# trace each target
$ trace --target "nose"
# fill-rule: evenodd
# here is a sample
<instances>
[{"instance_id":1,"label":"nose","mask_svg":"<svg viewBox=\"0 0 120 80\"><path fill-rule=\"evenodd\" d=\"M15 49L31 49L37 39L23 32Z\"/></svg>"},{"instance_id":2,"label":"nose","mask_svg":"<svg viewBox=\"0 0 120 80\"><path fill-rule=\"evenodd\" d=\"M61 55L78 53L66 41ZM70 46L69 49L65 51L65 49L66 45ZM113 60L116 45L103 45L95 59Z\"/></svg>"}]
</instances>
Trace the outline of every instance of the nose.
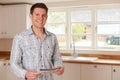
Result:
<instances>
[{"instance_id":1,"label":"nose","mask_svg":"<svg viewBox=\"0 0 120 80\"><path fill-rule=\"evenodd\" d=\"M42 20L43 18L42 14L41 16L40 14L38 17L39 20Z\"/></svg>"}]
</instances>

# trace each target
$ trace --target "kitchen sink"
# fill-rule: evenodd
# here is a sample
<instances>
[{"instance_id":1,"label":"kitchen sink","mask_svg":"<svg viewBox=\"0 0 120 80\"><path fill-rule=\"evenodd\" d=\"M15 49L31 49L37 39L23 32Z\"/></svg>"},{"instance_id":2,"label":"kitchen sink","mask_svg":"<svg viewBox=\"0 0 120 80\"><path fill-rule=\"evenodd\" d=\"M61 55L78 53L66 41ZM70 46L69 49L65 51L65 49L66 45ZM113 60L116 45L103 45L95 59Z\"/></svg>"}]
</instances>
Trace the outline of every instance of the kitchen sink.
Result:
<instances>
[{"instance_id":1,"label":"kitchen sink","mask_svg":"<svg viewBox=\"0 0 120 80\"><path fill-rule=\"evenodd\" d=\"M96 57L83 57L77 56L79 57L67 56L62 56L62 59L65 60L78 60L89 61L93 61L99 59Z\"/></svg>"}]
</instances>

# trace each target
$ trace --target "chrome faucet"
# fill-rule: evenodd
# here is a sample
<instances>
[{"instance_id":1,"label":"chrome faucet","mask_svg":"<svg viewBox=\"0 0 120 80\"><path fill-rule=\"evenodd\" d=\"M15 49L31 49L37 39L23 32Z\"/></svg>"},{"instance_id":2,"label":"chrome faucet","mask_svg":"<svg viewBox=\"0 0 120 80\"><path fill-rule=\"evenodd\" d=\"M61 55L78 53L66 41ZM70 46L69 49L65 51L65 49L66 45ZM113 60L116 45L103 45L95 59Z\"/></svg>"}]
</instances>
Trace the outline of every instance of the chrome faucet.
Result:
<instances>
[{"instance_id":1,"label":"chrome faucet","mask_svg":"<svg viewBox=\"0 0 120 80\"><path fill-rule=\"evenodd\" d=\"M78 56L76 52L75 46L75 42L73 41L72 45L73 51L71 55L74 57L77 57Z\"/></svg>"}]
</instances>

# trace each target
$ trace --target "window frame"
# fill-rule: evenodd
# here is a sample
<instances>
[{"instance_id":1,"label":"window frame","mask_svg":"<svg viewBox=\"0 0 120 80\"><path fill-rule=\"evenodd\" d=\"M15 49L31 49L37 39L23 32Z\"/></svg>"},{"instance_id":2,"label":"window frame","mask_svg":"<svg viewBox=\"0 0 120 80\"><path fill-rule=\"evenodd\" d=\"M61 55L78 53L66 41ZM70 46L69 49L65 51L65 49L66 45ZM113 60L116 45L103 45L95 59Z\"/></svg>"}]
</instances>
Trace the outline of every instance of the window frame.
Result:
<instances>
[{"instance_id":1,"label":"window frame","mask_svg":"<svg viewBox=\"0 0 120 80\"><path fill-rule=\"evenodd\" d=\"M82 52L81 51L84 53L86 53L88 51L90 54L91 52L94 53L93 51L97 52L95 51L99 52L97 53L104 51L104 52L107 51L107 52L111 51L115 51L119 52L120 51L120 47L116 49L114 47L114 50L110 48L111 49L106 49L103 47L101 48L97 47L97 35L98 37L97 32L97 23L98 25L97 16L97 10L102 9L109 9L116 8L120 8L120 4L110 4L106 5L88 5L84 6L70 7L59 7L55 8L55 7L50 8L49 12L50 11L66 11L66 16L67 14L66 19L67 22L66 23L67 28L66 26L66 36L68 41L65 42L67 42L66 44L66 46L67 44L66 49L62 48L59 49L63 52L67 52L65 51L69 52L70 51L71 53L72 48L70 48L71 44L71 38L72 34L70 34L71 32L71 24L72 22L70 21L71 17L71 12L72 10L76 10L80 9L80 10L84 9L82 10L86 9L91 10L92 14L91 12L92 15L91 18L92 16L91 26L93 27L92 32L92 46L90 47L86 47L76 48L77 53L78 52ZM105 22L101 22L98 24L102 23L101 24ZM108 20L107 22L109 23ZM118 22L119 23L120 25L120 22Z\"/></svg>"}]
</instances>

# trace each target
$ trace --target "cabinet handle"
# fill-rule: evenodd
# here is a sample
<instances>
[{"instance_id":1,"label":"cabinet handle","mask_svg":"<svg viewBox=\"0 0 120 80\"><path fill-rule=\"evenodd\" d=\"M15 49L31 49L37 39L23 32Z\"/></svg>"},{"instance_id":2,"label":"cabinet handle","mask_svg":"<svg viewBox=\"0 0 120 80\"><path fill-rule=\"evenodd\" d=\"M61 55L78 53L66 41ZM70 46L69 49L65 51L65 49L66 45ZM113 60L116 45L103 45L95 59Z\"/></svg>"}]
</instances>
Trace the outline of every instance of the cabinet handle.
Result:
<instances>
[{"instance_id":1,"label":"cabinet handle","mask_svg":"<svg viewBox=\"0 0 120 80\"><path fill-rule=\"evenodd\" d=\"M94 65L94 68L97 68L97 65Z\"/></svg>"},{"instance_id":2,"label":"cabinet handle","mask_svg":"<svg viewBox=\"0 0 120 80\"><path fill-rule=\"evenodd\" d=\"M4 34L7 34L7 32L4 32Z\"/></svg>"},{"instance_id":3,"label":"cabinet handle","mask_svg":"<svg viewBox=\"0 0 120 80\"><path fill-rule=\"evenodd\" d=\"M10 66L10 63L7 64Z\"/></svg>"},{"instance_id":4,"label":"cabinet handle","mask_svg":"<svg viewBox=\"0 0 120 80\"><path fill-rule=\"evenodd\" d=\"M2 36L4 33L5 32L1 32Z\"/></svg>"},{"instance_id":5,"label":"cabinet handle","mask_svg":"<svg viewBox=\"0 0 120 80\"><path fill-rule=\"evenodd\" d=\"M6 66L6 63L2 64L5 66Z\"/></svg>"},{"instance_id":6,"label":"cabinet handle","mask_svg":"<svg viewBox=\"0 0 120 80\"><path fill-rule=\"evenodd\" d=\"M115 68L114 70L113 68L113 72L116 72Z\"/></svg>"}]
</instances>

